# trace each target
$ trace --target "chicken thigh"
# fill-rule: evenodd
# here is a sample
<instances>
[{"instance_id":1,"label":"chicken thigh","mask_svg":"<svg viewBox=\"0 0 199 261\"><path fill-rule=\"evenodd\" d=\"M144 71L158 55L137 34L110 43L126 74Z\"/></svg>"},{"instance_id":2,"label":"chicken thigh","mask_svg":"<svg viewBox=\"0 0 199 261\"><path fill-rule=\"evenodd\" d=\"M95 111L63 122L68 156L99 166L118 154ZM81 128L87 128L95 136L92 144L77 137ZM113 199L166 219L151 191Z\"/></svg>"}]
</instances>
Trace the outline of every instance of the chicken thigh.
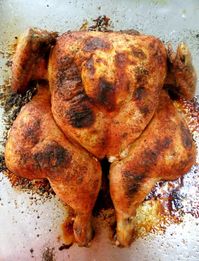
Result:
<instances>
[{"instance_id":1,"label":"chicken thigh","mask_svg":"<svg viewBox=\"0 0 199 261\"><path fill-rule=\"evenodd\" d=\"M14 123L8 137L5 153L6 164L9 170L17 175L30 179L40 179L47 178L53 189L60 199L71 207L74 211L76 216L73 227L75 239L78 244L86 246L92 237L92 231L91 222L92 210L96 200L101 184L101 168L98 160L83 149L77 145L70 143L59 129L53 119L50 107L50 97L48 89L44 86L40 86L38 94L34 97L32 101L25 105L22 109Z\"/></svg>"},{"instance_id":2,"label":"chicken thigh","mask_svg":"<svg viewBox=\"0 0 199 261\"><path fill-rule=\"evenodd\" d=\"M127 157L119 161L112 163L110 170L110 191L116 212L117 222L117 239L122 246L127 246L130 244L133 234L133 217L135 216L137 207L141 204L157 182L161 180L175 180L187 172L195 162L195 157L196 149L187 126L180 114L179 114L164 90L162 90L160 97L159 105L152 120L139 138L132 144Z\"/></svg>"}]
</instances>

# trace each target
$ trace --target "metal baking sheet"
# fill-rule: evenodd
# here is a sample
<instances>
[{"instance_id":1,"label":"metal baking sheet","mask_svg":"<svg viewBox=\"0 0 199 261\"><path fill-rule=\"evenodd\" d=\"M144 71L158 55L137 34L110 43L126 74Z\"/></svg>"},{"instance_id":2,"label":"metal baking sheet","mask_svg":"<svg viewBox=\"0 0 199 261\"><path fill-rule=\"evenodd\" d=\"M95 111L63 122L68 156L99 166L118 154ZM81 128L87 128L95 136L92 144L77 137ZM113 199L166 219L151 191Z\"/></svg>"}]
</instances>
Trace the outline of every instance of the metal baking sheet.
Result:
<instances>
[{"instance_id":1,"label":"metal baking sheet","mask_svg":"<svg viewBox=\"0 0 199 261\"><path fill-rule=\"evenodd\" d=\"M198 219L189 214L185 215L182 223L169 225L164 234L150 235L136 240L131 247L122 249L114 246L109 239L105 228L100 228L90 248L80 248L75 245L60 252L60 236L62 232L61 225L67 213L62 203L55 197L48 197L44 195L34 194L30 191L21 191L11 187L10 183L4 175L0 173L0 260L8 261L17 260L56 260L107 261L152 260L156 261L179 260L190 260L195 261L199 260L199 230ZM199 0L184 1L154 0L134 0L113 0L109 2L104 0L89 0L85 1L77 0L42 0L38 1L16 0L0 0L0 52L0 85L8 78L10 73L5 64L7 59L5 54L14 38L27 28L33 26L61 32L79 29L83 22L87 20L89 22L100 15L105 15L111 18L112 26L115 30L133 28L145 33L157 36L166 42L170 40L174 46L180 41L184 41L189 45L193 57L193 61L199 76ZM190 188L189 197L198 197L199 193L197 189L193 192ZM192 179L199 172L195 167L190 174ZM4 126L1 122L0 129L1 140L3 135ZM2 108L0 114L2 120Z\"/></svg>"}]
</instances>

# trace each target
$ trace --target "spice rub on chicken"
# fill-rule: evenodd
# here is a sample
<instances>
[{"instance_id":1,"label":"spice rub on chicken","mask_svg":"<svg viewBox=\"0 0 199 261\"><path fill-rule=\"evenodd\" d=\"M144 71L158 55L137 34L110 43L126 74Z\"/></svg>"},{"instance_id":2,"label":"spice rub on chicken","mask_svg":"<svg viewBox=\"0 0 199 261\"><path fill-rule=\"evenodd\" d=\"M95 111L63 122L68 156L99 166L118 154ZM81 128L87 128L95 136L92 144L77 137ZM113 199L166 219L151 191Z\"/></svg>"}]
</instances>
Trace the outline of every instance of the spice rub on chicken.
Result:
<instances>
[{"instance_id":1,"label":"spice rub on chicken","mask_svg":"<svg viewBox=\"0 0 199 261\"><path fill-rule=\"evenodd\" d=\"M181 115L177 110L164 87L188 99L192 98L196 84L196 76L192 63L190 54L187 45L180 43L175 54L170 45L167 49L162 42L153 36L134 34L133 31L119 32L68 32L58 37L57 34L37 29L29 29L21 36L13 59L12 74L12 87L14 91L21 92L26 90L31 79L44 79L48 81L49 91L42 86L34 99L23 108L14 123L8 138L5 155L7 167L14 173L31 179L36 178L48 178L54 190L60 198L74 209L76 216L73 228L76 241L79 245L87 245L91 238L91 214L100 188L101 176L101 170L99 160L106 158L111 162L110 173L110 191L116 213L117 225L117 239L120 245L127 246L131 243L133 228L132 217L136 214L136 209L143 201L158 180L173 180L185 174L195 162L195 146L188 128Z\"/></svg>"}]
</instances>

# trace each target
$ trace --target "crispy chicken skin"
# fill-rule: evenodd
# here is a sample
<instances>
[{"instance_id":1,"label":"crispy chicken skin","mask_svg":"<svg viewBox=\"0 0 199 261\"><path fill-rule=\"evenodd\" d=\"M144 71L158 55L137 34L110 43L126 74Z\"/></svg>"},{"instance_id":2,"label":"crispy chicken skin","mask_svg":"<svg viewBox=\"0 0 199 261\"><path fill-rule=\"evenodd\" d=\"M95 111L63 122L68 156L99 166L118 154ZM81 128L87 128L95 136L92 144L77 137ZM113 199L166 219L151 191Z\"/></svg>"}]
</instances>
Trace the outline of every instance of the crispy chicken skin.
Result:
<instances>
[{"instance_id":1,"label":"crispy chicken skin","mask_svg":"<svg viewBox=\"0 0 199 261\"><path fill-rule=\"evenodd\" d=\"M119 157L120 153L139 136L151 119L156 109L159 98L159 93L163 85L166 75L166 50L163 44L153 36L133 35L122 33L80 32L73 32L64 34L58 38L49 60L49 84L51 89L52 99L52 111L56 121L65 134L79 143L98 158L111 157Z\"/></svg>"},{"instance_id":2,"label":"crispy chicken skin","mask_svg":"<svg viewBox=\"0 0 199 261\"><path fill-rule=\"evenodd\" d=\"M131 243L133 231L133 219L137 208L158 180L173 180L185 174L195 162L195 146L187 126L166 92L163 88L165 84L173 91L189 99L193 96L196 83L196 75L192 64L190 52L185 44L179 44L176 54L169 45L167 50L160 40L152 36L142 35L133 31L119 32L67 32L59 37L55 34L35 29L30 29L20 38L14 58L12 69L12 86L15 91L22 92L27 89L29 80L34 79L48 79L50 94L44 87L33 100L23 108L13 125L7 142L5 158L8 168L15 174L30 178L48 178L57 195L75 210L74 232L76 240L80 245L86 245L91 238L90 218L92 209L99 191L101 180L101 172L100 165L94 157L101 159L107 157L112 164L110 170L110 191L116 212L117 224L117 239L120 245L127 246ZM49 60L44 59L49 52ZM51 105L49 100L51 96Z\"/></svg>"},{"instance_id":3,"label":"crispy chicken skin","mask_svg":"<svg viewBox=\"0 0 199 261\"><path fill-rule=\"evenodd\" d=\"M51 48L54 43L58 33L53 32L51 33L47 31L34 28L31 28L27 30L19 37L16 51L13 58L12 73L12 87L14 91L19 91L23 92L27 87L30 80L37 79L47 79L47 65L46 56L48 56Z\"/></svg>"},{"instance_id":4,"label":"crispy chicken skin","mask_svg":"<svg viewBox=\"0 0 199 261\"><path fill-rule=\"evenodd\" d=\"M112 163L110 171L110 191L116 212L117 222L117 238L120 244L127 247L131 242L133 230L133 221L132 217L135 216L137 207L141 204L157 182L161 180L174 180L187 172L195 162L195 157L196 149L192 139L192 137L186 124L181 116L176 109L166 93L162 90L160 97L160 102L154 117L140 137L131 146L128 156L124 159Z\"/></svg>"},{"instance_id":5,"label":"crispy chicken skin","mask_svg":"<svg viewBox=\"0 0 199 261\"><path fill-rule=\"evenodd\" d=\"M25 105L16 119L10 132L6 146L5 156L8 169L17 175L31 179L38 179L47 178L50 182L53 189L62 201L72 207L76 215L73 228L76 241L80 245L87 245L92 237L91 218L92 210L96 200L101 184L101 167L97 160L78 145L74 145L67 140L55 123L53 119L50 107L50 97L48 89L43 86L39 89L38 94L34 97L32 101Z\"/></svg>"},{"instance_id":6,"label":"crispy chicken skin","mask_svg":"<svg viewBox=\"0 0 199 261\"><path fill-rule=\"evenodd\" d=\"M193 96L195 92L196 84L197 79L195 70L192 63L192 59L191 54L186 44L181 42L178 46L176 54L174 51L170 43L167 50L168 54L168 63L169 71L167 76L166 83L168 83L172 85L172 90L176 93L178 93L187 99L191 99Z\"/></svg>"}]
</instances>

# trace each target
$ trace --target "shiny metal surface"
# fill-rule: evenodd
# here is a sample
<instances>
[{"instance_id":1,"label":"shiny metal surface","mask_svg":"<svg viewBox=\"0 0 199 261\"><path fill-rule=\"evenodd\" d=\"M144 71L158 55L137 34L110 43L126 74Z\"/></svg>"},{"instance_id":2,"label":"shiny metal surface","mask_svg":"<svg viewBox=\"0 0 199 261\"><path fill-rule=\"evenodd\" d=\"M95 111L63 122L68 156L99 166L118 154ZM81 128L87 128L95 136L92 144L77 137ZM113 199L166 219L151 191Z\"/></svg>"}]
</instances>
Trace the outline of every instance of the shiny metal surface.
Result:
<instances>
[{"instance_id":1,"label":"shiny metal surface","mask_svg":"<svg viewBox=\"0 0 199 261\"><path fill-rule=\"evenodd\" d=\"M79 248L74 245L70 249L62 251L58 250L61 244L58 237L61 233L60 225L67 214L61 202L55 197L50 198L36 194L32 195L30 191L24 192L12 188L8 180L0 172L0 260L10 261L15 260L36 260L107 261L152 260L156 261L185 260L195 261L199 260L199 220L186 213L183 223L170 225L164 234L160 235L149 234L146 238L136 240L130 248L124 249L117 248L109 241L106 230L102 228L97 233L91 248ZM79 29L85 19L89 21L101 15L106 15L111 18L113 29L125 29L134 28L146 33L155 35L166 41L170 40L174 45L181 41L185 41L189 46L193 55L193 60L199 76L199 0L184 1L154 0L127 1L113 0L109 2L104 0L89 0L85 1L77 0L42 0L38 1L14 0L0 0L0 49L4 54L15 37L28 27L34 26L62 32L69 30ZM9 77L9 71L5 65L6 57L0 53L0 85ZM1 122L0 129L1 140L4 127ZM198 193L197 191L189 191L189 197ZM0 117L2 117L2 110L0 110Z\"/></svg>"}]
</instances>

